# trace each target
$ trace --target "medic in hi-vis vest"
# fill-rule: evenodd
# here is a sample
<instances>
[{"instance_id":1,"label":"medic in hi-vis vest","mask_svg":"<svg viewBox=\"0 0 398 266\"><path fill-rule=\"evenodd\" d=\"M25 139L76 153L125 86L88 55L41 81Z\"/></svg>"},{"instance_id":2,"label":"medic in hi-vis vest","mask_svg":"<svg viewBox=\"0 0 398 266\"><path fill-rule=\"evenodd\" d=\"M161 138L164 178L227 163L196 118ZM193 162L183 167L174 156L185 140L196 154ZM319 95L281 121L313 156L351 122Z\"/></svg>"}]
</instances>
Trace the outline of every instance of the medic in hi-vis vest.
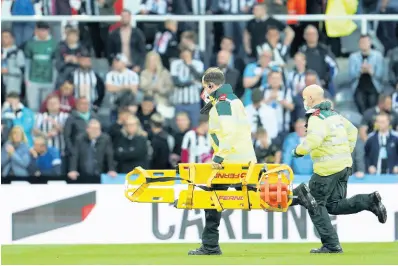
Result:
<instances>
[{"instance_id":1,"label":"medic in hi-vis vest","mask_svg":"<svg viewBox=\"0 0 398 266\"><path fill-rule=\"evenodd\" d=\"M257 162L251 136L251 130L249 121L242 102L233 92L231 85L224 84L225 80L223 72L217 68L210 68L203 74L202 83L204 90L202 94L202 98L207 104L202 108L201 113L209 113L209 131L211 138L214 152L213 161L213 168L217 169L221 168L221 163L226 162L244 163Z\"/></svg>"}]
</instances>

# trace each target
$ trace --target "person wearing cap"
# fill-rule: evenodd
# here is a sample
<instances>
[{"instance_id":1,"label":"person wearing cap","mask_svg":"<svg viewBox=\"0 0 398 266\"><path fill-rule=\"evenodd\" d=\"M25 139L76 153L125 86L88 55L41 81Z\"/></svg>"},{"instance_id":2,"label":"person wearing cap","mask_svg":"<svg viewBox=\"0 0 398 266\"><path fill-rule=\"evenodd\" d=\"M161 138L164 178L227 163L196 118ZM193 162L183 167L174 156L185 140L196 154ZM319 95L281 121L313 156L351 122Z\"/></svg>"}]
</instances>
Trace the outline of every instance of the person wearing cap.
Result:
<instances>
[{"instance_id":1,"label":"person wearing cap","mask_svg":"<svg viewBox=\"0 0 398 266\"><path fill-rule=\"evenodd\" d=\"M27 74L28 83L26 89L26 97L28 105L35 112L39 110L40 104L54 89L55 75L53 65L54 67L53 61L57 45L55 41L52 38L49 32L49 25L44 22L38 22L36 25L35 34L34 38L27 42L25 49L25 55L28 60L25 71Z\"/></svg>"}]
</instances>

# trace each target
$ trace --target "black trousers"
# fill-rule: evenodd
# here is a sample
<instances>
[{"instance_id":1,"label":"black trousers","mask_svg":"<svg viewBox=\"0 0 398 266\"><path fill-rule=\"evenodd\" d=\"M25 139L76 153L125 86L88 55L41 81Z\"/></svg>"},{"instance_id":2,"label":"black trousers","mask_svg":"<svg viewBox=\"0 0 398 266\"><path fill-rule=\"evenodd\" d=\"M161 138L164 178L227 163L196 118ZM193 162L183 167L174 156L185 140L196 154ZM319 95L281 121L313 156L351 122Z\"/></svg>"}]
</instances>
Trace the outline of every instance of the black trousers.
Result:
<instances>
[{"instance_id":1,"label":"black trousers","mask_svg":"<svg viewBox=\"0 0 398 266\"><path fill-rule=\"evenodd\" d=\"M88 23L88 27L91 39L91 44L95 53L96 58L107 57L108 55L108 47L109 25L105 24L97 23Z\"/></svg>"},{"instance_id":2,"label":"black trousers","mask_svg":"<svg viewBox=\"0 0 398 266\"><path fill-rule=\"evenodd\" d=\"M356 91L354 96L356 104L358 108L359 112L363 114L366 110L373 107L377 105L379 94L374 88L372 89L366 89L362 87L361 87L356 90Z\"/></svg>"},{"instance_id":3,"label":"black trousers","mask_svg":"<svg viewBox=\"0 0 398 266\"><path fill-rule=\"evenodd\" d=\"M333 247L340 244L337 233L331 223L329 214L336 215L344 215L357 213L366 210L370 210L372 203L371 194L358 194L348 199L346 198L347 192L347 182L349 177L352 173L352 168L345 168L345 169L335 174L328 176L321 176L314 173L311 178L309 184L310 191L312 195L318 203L318 209L314 215L310 215L312 221L320 236L323 245Z\"/></svg>"}]
</instances>

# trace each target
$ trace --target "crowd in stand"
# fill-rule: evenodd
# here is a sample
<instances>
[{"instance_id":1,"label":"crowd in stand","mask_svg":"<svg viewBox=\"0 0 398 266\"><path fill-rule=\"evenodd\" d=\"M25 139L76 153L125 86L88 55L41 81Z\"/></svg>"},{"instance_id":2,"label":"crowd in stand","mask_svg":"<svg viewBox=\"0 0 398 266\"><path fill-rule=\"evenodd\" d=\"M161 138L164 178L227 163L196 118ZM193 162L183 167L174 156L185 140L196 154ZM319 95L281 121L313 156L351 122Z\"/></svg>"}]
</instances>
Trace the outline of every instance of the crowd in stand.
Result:
<instances>
[{"instance_id":1,"label":"crowd in stand","mask_svg":"<svg viewBox=\"0 0 398 266\"><path fill-rule=\"evenodd\" d=\"M224 71L227 83L231 84L235 93L244 102L252 127L253 144L260 163L285 163L291 166L296 174L312 174L311 157L293 158L290 151L302 141L306 132L305 110L301 93L306 86L317 83L326 89L328 99L333 102L337 111L355 110L361 115L361 120L353 121L359 128L359 138L353 155L355 176L361 178L366 174L398 174L398 108L398 49L396 36L390 36L382 52L372 45L375 36L361 35L358 42L359 50L348 55L348 83L344 89L353 95L352 107L342 106L338 98L343 88L334 82L340 71L335 54L345 56L333 46L337 38L327 39L317 23L300 24L294 21L287 24L276 19L268 14L284 14L289 7L286 0L271 0L267 1L241 0L176 1L145 0L137 13L146 14L253 14L254 18L247 22L215 23L209 26L207 37L213 45L203 52L197 46L197 26L169 20L164 23L138 23L137 27L131 27L132 12L124 9L121 14L120 27L110 31L110 24L101 23L66 25L63 39L59 25L42 22L13 23L11 29L3 29L1 38L2 146L2 178L16 177L67 176L68 182L91 182L103 172L114 178L119 173L125 173L137 166L150 169L170 169L180 162L204 163L211 161L212 156L207 117L201 114L201 76L208 66L217 66ZM93 15L112 14L115 0L85 0L78 13ZM29 9L30 0L14 0L12 14L34 15ZM107 73L99 72L93 64L101 57L111 66ZM322 5L315 0L311 9L307 0L307 13L321 13ZM384 13L390 7L388 1L382 0L378 12ZM59 14L70 14L59 9L68 7L57 6ZM389 65L385 64L385 54L389 57Z\"/></svg>"}]
</instances>

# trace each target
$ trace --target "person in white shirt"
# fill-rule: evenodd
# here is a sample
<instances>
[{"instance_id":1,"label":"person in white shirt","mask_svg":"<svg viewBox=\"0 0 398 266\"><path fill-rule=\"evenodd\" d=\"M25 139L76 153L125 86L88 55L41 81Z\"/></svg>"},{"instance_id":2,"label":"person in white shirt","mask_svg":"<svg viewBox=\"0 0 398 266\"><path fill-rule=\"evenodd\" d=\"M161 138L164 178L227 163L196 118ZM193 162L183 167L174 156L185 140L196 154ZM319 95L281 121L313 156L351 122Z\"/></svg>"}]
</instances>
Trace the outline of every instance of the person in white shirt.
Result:
<instances>
[{"instance_id":1,"label":"person in white shirt","mask_svg":"<svg viewBox=\"0 0 398 266\"><path fill-rule=\"evenodd\" d=\"M276 110L264 103L263 102L263 92L258 89L254 89L252 93L252 103L245 108L249 119L251 124L251 128L252 136L255 137L256 132L261 128L265 129L270 139L275 139L278 135L278 127L277 114Z\"/></svg>"}]
</instances>

